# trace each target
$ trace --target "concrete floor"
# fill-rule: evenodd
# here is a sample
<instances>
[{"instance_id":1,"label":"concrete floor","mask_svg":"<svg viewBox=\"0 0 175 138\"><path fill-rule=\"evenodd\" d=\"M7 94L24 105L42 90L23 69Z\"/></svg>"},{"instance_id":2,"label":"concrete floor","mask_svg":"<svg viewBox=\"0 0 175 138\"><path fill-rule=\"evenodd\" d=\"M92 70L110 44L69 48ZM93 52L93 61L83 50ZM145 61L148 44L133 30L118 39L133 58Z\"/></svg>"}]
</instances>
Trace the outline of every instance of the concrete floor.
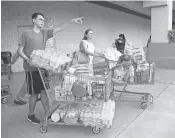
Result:
<instances>
[{"instance_id":1,"label":"concrete floor","mask_svg":"<svg viewBox=\"0 0 175 138\"><path fill-rule=\"evenodd\" d=\"M114 120L112 128L108 129L103 129L100 134L96 135L92 133L91 128L87 127L58 126L54 125L49 125L47 133L43 134L39 132L39 128L42 124L35 125L27 121L26 117L28 113L28 104L23 106L18 106L13 104L12 96L8 98L9 102L5 105L1 105L1 138L46 138L50 137L55 138L83 138L132 138L175 138L175 90L175 70L156 69L156 80L155 85L151 85L129 86L128 90L139 92L147 92L151 93L154 97L154 104L149 106L146 110L142 110L139 103L132 103L116 102L116 111ZM24 73L14 73L10 82L12 95L15 96L18 92L24 80ZM36 113L38 118L43 119L44 113L42 106L39 101L36 107ZM28 96L24 97L27 101Z\"/></svg>"}]
</instances>

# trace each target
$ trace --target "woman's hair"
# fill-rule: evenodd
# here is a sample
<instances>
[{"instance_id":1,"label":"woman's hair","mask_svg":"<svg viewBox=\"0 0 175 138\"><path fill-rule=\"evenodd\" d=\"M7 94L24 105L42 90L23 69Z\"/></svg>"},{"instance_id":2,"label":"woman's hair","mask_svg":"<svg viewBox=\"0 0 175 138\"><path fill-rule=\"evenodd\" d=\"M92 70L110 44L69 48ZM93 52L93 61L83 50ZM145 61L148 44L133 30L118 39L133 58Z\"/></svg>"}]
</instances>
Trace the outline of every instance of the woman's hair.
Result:
<instances>
[{"instance_id":1,"label":"woman's hair","mask_svg":"<svg viewBox=\"0 0 175 138\"><path fill-rule=\"evenodd\" d=\"M87 29L84 34L84 36L82 40L87 40L86 34L87 35L90 31L94 31L91 29Z\"/></svg>"},{"instance_id":2,"label":"woman's hair","mask_svg":"<svg viewBox=\"0 0 175 138\"><path fill-rule=\"evenodd\" d=\"M116 49L122 53L124 53L125 43L126 43L126 39L124 34L120 34L116 40L115 38L115 43L114 41L115 47L118 48ZM123 41L121 43L117 40L119 40ZM120 38L119 39L119 37L120 37ZM122 38L123 39L121 39L121 38Z\"/></svg>"},{"instance_id":3,"label":"woman's hair","mask_svg":"<svg viewBox=\"0 0 175 138\"><path fill-rule=\"evenodd\" d=\"M121 34L118 36L122 38L124 43L126 42L126 39L124 34Z\"/></svg>"}]
</instances>

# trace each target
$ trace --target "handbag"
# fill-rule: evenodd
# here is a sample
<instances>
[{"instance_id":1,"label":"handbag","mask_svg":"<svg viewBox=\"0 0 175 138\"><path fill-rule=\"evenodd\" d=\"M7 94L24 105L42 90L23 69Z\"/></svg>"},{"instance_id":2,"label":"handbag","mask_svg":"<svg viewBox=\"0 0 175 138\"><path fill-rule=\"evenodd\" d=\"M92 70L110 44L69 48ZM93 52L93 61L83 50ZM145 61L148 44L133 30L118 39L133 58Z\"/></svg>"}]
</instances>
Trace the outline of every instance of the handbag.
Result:
<instances>
[{"instance_id":1,"label":"handbag","mask_svg":"<svg viewBox=\"0 0 175 138\"><path fill-rule=\"evenodd\" d=\"M88 90L87 91L88 88L86 82L82 81L78 81L74 82L72 89L73 90L71 90L74 97L81 98L85 96L87 94Z\"/></svg>"},{"instance_id":2,"label":"handbag","mask_svg":"<svg viewBox=\"0 0 175 138\"><path fill-rule=\"evenodd\" d=\"M82 41L80 44L80 50L78 54L77 60L79 64L85 64L89 63L90 60L89 57L85 52L82 46Z\"/></svg>"}]
</instances>

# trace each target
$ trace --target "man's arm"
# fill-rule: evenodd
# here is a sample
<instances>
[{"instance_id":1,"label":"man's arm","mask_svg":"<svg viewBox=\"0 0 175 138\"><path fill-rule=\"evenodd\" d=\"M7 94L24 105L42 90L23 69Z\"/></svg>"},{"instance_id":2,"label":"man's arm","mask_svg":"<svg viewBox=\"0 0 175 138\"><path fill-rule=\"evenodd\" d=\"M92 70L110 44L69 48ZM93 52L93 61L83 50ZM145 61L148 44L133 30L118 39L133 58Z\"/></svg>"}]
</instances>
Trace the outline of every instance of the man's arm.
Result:
<instances>
[{"instance_id":1,"label":"man's arm","mask_svg":"<svg viewBox=\"0 0 175 138\"><path fill-rule=\"evenodd\" d=\"M70 20L68 23L62 25L62 26L54 28L53 35L54 35L59 32L64 30L68 27L71 22Z\"/></svg>"},{"instance_id":2,"label":"man's arm","mask_svg":"<svg viewBox=\"0 0 175 138\"><path fill-rule=\"evenodd\" d=\"M29 58L25 55L23 51L24 47L23 46L19 46L18 51L19 54L21 58L22 58L27 61L29 61Z\"/></svg>"},{"instance_id":3,"label":"man's arm","mask_svg":"<svg viewBox=\"0 0 175 138\"><path fill-rule=\"evenodd\" d=\"M82 23L82 19L85 17L80 17L82 18L77 18L73 19L67 23L62 25L61 27L56 27L53 32L53 35L57 33L66 29L69 25L70 24L73 22L78 23Z\"/></svg>"},{"instance_id":4,"label":"man's arm","mask_svg":"<svg viewBox=\"0 0 175 138\"><path fill-rule=\"evenodd\" d=\"M23 50L26 45L26 34L27 33L23 32L19 40L19 43L18 52L21 58L22 58L27 61L29 61L29 58L24 54Z\"/></svg>"},{"instance_id":5,"label":"man's arm","mask_svg":"<svg viewBox=\"0 0 175 138\"><path fill-rule=\"evenodd\" d=\"M18 51L18 49L12 57L11 64L14 64L20 56Z\"/></svg>"}]
</instances>

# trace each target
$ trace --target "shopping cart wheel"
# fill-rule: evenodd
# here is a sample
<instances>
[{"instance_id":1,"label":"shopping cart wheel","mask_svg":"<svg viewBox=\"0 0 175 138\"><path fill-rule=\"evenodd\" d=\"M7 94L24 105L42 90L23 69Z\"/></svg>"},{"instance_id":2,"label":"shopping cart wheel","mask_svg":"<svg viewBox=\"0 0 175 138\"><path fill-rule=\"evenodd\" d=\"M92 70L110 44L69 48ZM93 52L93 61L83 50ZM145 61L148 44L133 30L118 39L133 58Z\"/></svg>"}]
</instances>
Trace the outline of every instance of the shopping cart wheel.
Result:
<instances>
[{"instance_id":1,"label":"shopping cart wheel","mask_svg":"<svg viewBox=\"0 0 175 138\"><path fill-rule=\"evenodd\" d=\"M41 126L40 129L41 134L42 133L46 133L47 131L47 127L45 126Z\"/></svg>"},{"instance_id":2,"label":"shopping cart wheel","mask_svg":"<svg viewBox=\"0 0 175 138\"><path fill-rule=\"evenodd\" d=\"M150 93L149 95L150 99L149 97L150 100L149 101L152 105L154 101L154 98Z\"/></svg>"},{"instance_id":3,"label":"shopping cart wheel","mask_svg":"<svg viewBox=\"0 0 175 138\"><path fill-rule=\"evenodd\" d=\"M97 127L93 127L92 130L94 134L96 134L100 133L101 129L102 128Z\"/></svg>"},{"instance_id":4,"label":"shopping cart wheel","mask_svg":"<svg viewBox=\"0 0 175 138\"><path fill-rule=\"evenodd\" d=\"M146 102L142 102L140 105L140 106L142 109L146 109L148 107L148 103Z\"/></svg>"},{"instance_id":5,"label":"shopping cart wheel","mask_svg":"<svg viewBox=\"0 0 175 138\"><path fill-rule=\"evenodd\" d=\"M6 98L2 98L1 102L4 104L6 104L8 101L8 99Z\"/></svg>"}]
</instances>

